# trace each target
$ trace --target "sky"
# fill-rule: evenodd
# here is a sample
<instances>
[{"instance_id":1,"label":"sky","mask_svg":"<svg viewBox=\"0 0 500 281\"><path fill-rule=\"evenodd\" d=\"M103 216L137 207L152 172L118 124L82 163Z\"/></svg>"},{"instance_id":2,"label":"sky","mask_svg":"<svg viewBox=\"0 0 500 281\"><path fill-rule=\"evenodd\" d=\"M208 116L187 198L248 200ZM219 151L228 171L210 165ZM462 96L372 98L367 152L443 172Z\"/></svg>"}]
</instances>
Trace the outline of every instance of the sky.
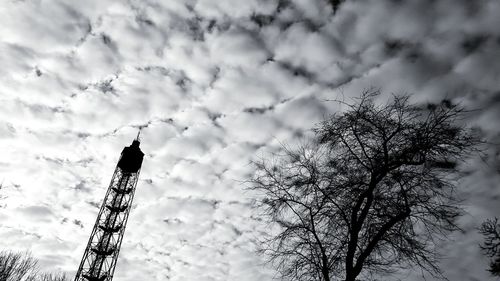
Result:
<instances>
[{"instance_id":1,"label":"sky","mask_svg":"<svg viewBox=\"0 0 500 281\"><path fill-rule=\"evenodd\" d=\"M255 251L268 229L251 204L255 195L246 189L245 182L253 173L252 160L268 156L283 143L293 144L310 135L312 127L328 115L345 110L336 100L350 101L368 89L381 89L377 102L384 103L394 94L408 93L414 103L439 102L446 98L471 110L463 121L478 131L489 144L481 157L475 155L461 166L465 176L459 183L457 190L467 212L459 221L463 231L452 234L439 250L444 256L440 266L450 280L494 280L486 270L489 261L479 251L480 236L476 229L485 219L500 215L500 28L500 0L346 0L335 14L327 0L133 0L123 1L5 0L0 2L0 163L0 249L31 252L43 270L65 272L73 279L122 148L129 145L141 127L141 148L146 153L114 278L121 281L143 280L270 281L277 274ZM400 273L384 280L424 280L419 270Z\"/></svg>"}]
</instances>

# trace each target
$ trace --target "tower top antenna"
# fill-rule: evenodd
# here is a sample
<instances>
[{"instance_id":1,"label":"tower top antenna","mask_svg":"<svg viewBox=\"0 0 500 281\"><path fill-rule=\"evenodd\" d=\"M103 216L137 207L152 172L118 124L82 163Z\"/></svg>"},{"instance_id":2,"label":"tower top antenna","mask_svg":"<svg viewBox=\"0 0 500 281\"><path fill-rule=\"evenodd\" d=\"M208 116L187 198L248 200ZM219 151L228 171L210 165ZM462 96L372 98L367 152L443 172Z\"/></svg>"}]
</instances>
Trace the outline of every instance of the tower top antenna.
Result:
<instances>
[{"instance_id":1,"label":"tower top antenna","mask_svg":"<svg viewBox=\"0 0 500 281\"><path fill-rule=\"evenodd\" d=\"M138 131L137 136L135 140L139 141L140 143L140 135L142 128L141 126Z\"/></svg>"}]
</instances>

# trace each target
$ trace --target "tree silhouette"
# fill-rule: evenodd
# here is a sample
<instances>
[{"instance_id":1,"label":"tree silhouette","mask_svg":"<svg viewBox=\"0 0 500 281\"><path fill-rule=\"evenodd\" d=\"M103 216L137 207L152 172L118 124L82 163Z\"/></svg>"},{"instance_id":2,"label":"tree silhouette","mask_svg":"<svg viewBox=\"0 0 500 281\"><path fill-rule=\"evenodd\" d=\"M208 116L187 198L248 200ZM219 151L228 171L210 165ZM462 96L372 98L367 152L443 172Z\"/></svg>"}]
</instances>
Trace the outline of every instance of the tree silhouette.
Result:
<instances>
[{"instance_id":1,"label":"tree silhouette","mask_svg":"<svg viewBox=\"0 0 500 281\"><path fill-rule=\"evenodd\" d=\"M25 281L23 280L30 281L35 279L37 261L27 253L17 253L2 251L0 254L0 281Z\"/></svg>"},{"instance_id":2,"label":"tree silhouette","mask_svg":"<svg viewBox=\"0 0 500 281\"><path fill-rule=\"evenodd\" d=\"M480 247L484 253L486 255L491 258L489 271L492 275L500 277L500 224L497 217L486 221L482 224L479 230L484 237L484 242Z\"/></svg>"},{"instance_id":3,"label":"tree silhouette","mask_svg":"<svg viewBox=\"0 0 500 281\"><path fill-rule=\"evenodd\" d=\"M26 252L22 253L17 253L9 251L0 251L0 281L64 281L68 280L64 274L42 273L40 275L37 264L37 260L33 258L30 254Z\"/></svg>"},{"instance_id":4,"label":"tree silhouette","mask_svg":"<svg viewBox=\"0 0 500 281\"><path fill-rule=\"evenodd\" d=\"M297 148L284 147L282 153L256 163L257 171L251 182L251 188L259 191L262 196L258 204L273 224L278 226L276 233L264 241L262 250L286 280L335 280L355 281L360 275L369 279L372 274L388 274L402 267L418 267L435 276L443 276L436 262L439 256L434 249L438 238L446 238L446 234L458 228L455 222L462 210L453 195L458 162L475 149L478 141L470 131L456 123L464 111L448 101L424 106L410 105L408 96L394 96L390 102L381 106L375 104L374 100L380 93L365 93L354 104L344 104L349 108L346 112L333 115L319 124L314 130L314 138Z\"/></svg>"},{"instance_id":5,"label":"tree silhouette","mask_svg":"<svg viewBox=\"0 0 500 281\"><path fill-rule=\"evenodd\" d=\"M65 274L59 273L58 274L54 273L44 273L39 276L38 279L34 279L37 281L69 281L69 280Z\"/></svg>"}]
</instances>

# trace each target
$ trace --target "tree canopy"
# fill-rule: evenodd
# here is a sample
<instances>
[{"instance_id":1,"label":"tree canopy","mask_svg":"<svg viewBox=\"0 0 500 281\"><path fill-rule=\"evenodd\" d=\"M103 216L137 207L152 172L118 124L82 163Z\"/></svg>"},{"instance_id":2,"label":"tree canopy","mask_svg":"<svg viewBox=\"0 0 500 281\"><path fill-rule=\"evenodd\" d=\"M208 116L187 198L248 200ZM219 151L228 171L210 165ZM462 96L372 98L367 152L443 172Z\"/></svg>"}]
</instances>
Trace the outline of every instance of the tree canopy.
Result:
<instances>
[{"instance_id":1,"label":"tree canopy","mask_svg":"<svg viewBox=\"0 0 500 281\"><path fill-rule=\"evenodd\" d=\"M0 281L66 281L68 280L64 274L46 273L40 273L38 267L38 261L28 253L18 253L10 251L0 251Z\"/></svg>"},{"instance_id":2,"label":"tree canopy","mask_svg":"<svg viewBox=\"0 0 500 281\"><path fill-rule=\"evenodd\" d=\"M379 106L374 102L379 93L364 94L357 102L347 104L348 110L328 117L314 128L315 137L299 147L284 147L282 153L256 163L257 171L251 182L251 187L261 192L262 198L259 203L272 222L279 226L279 231L265 241L263 250L287 280L339 280L354 281L361 275L367 278L373 274L388 274L401 267L418 267L438 277L441 273L436 260L440 257L435 250L437 239L446 237L447 233L459 229L455 221L462 211L459 203L454 196L457 174L457 163L474 150L478 140L471 131L458 122L464 110L448 101L439 104L419 105L410 104L408 96L394 96L390 102Z\"/></svg>"}]
</instances>

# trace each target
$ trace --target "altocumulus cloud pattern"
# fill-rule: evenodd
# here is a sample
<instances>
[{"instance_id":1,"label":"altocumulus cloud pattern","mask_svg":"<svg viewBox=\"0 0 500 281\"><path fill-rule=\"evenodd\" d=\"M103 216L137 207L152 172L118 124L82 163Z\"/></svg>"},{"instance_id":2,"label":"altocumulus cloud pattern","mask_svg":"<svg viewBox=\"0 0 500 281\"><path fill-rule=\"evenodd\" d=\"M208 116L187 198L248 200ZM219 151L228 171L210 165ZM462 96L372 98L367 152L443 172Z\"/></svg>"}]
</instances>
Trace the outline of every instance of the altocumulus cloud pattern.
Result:
<instances>
[{"instance_id":1,"label":"altocumulus cloud pattern","mask_svg":"<svg viewBox=\"0 0 500 281\"><path fill-rule=\"evenodd\" d=\"M251 207L252 195L241 182L253 172L251 160L276 150L282 142L293 144L310 133L309 128L328 114L344 110L341 104L329 100L349 100L369 88L382 89L379 103L390 98L391 93L412 93L412 102L437 102L447 99L471 109L465 121L481 130L488 141L496 144L481 158L466 164L466 176L460 184L459 193L468 212L460 221L464 232L455 233L453 245L444 243L442 267L449 280L492 280L486 271L487 260L479 252L478 222L500 213L500 153L498 148L500 111L500 2L495 0L420 0L392 1L346 0L334 14L329 0L263 0L81 1L9 0L0 2L0 141L3 153L0 162L0 248L21 251L30 250L45 270L60 270L74 276L121 148L142 128L142 148L146 155L115 273L115 280L239 280L243 281L272 280L275 273L254 250L267 230ZM423 280L419 273L402 273L399 278L406 280Z\"/></svg>"}]
</instances>

